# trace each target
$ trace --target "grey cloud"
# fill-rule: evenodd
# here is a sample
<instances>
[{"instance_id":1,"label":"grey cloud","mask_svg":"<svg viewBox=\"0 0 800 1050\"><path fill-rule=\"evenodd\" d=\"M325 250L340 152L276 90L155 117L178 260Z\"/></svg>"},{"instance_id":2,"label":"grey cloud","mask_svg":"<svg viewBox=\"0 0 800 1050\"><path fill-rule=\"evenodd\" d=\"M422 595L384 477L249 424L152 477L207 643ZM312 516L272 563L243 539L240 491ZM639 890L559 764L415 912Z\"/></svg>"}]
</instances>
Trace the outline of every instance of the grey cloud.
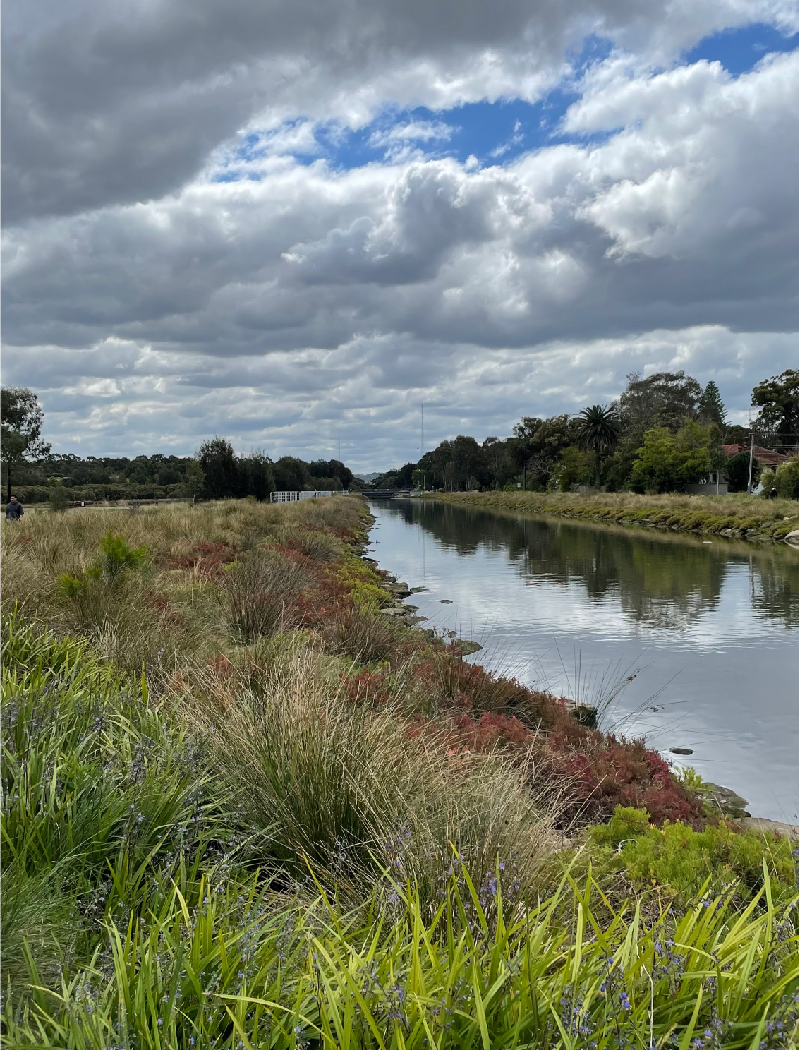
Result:
<instances>
[{"instance_id":1,"label":"grey cloud","mask_svg":"<svg viewBox=\"0 0 800 1050\"><path fill-rule=\"evenodd\" d=\"M360 334L395 332L443 345L530 346L555 339L618 336L653 329L715 324L751 331L793 330L796 316L796 55L789 54L734 82L705 66L688 77L668 72L635 87L646 102L630 101L631 126L598 148L558 147L525 157L509 168L470 172L449 160L370 168L342 175L298 166L247 186L198 182L174 198L148 205L109 209L10 232L6 238L5 337L10 345L92 346L109 335L168 349L230 357L346 345ZM612 79L587 99L598 104L631 88Z\"/></svg>"},{"instance_id":2,"label":"grey cloud","mask_svg":"<svg viewBox=\"0 0 800 1050\"><path fill-rule=\"evenodd\" d=\"M197 173L211 150L229 139L259 113L365 118L384 103L450 105L464 100L509 94L535 69L540 87L557 76L565 49L593 31L636 47L656 45L663 52L686 46L713 29L754 20L791 21L791 4L763 1L742 6L735 0L696 0L689 6L675 0L655 10L646 0L582 0L578 3L464 0L319 3L308 0L133 0L123 5L87 0L40 6L11 0L4 13L4 222L13 224L51 214L69 214L110 204L150 200L178 189Z\"/></svg>"}]
</instances>

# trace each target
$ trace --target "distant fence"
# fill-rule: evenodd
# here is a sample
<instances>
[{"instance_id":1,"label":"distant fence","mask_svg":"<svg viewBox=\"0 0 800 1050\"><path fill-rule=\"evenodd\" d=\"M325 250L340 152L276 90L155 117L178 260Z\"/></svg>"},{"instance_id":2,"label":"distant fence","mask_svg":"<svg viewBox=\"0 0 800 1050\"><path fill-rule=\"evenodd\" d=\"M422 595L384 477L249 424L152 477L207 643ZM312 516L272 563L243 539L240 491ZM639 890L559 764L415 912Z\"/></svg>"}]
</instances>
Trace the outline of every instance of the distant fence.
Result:
<instances>
[{"instance_id":1,"label":"distant fence","mask_svg":"<svg viewBox=\"0 0 800 1050\"><path fill-rule=\"evenodd\" d=\"M274 503L279 503L292 502L306 499L326 497L336 495L341 495L341 492L330 490L316 490L312 491L280 491L272 492L270 496L270 501Z\"/></svg>"}]
</instances>

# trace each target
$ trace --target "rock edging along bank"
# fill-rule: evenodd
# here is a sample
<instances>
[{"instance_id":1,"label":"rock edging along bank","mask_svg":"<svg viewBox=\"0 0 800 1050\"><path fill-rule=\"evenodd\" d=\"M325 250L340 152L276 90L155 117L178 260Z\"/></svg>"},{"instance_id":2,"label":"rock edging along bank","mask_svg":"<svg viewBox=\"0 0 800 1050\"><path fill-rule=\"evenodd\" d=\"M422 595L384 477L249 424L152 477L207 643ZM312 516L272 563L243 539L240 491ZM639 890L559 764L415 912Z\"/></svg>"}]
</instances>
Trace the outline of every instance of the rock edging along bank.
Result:
<instances>
[{"instance_id":1,"label":"rock edging along bank","mask_svg":"<svg viewBox=\"0 0 800 1050\"><path fill-rule=\"evenodd\" d=\"M687 499L699 500L704 497L677 497L674 502L667 500L660 504L650 503L647 497L632 497L627 495L619 500L605 501L600 496L576 496L571 494L494 492L469 492L465 493L439 493L426 497L453 504L492 510L539 514L602 524L656 528L660 530L718 536L757 542L790 542L798 534L796 513L787 520L785 515L776 513L768 501L764 501L764 510L747 506L731 508L741 513L724 513L725 507L704 508L687 505Z\"/></svg>"}]
</instances>

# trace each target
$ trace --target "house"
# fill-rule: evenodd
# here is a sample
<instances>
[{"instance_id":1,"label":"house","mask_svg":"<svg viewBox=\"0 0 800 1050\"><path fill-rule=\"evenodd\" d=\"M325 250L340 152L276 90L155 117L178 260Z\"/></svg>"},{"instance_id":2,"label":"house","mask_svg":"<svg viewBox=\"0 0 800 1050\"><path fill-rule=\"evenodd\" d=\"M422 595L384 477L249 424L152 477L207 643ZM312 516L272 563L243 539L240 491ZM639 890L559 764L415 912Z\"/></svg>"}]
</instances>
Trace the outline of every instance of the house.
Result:
<instances>
[{"instance_id":1,"label":"house","mask_svg":"<svg viewBox=\"0 0 800 1050\"><path fill-rule=\"evenodd\" d=\"M768 467L774 467L788 460L789 456L758 446L754 446L753 451L754 460L763 468ZM726 457L730 459L742 452L749 453L751 447L732 443L731 445L722 445L722 449Z\"/></svg>"}]
</instances>

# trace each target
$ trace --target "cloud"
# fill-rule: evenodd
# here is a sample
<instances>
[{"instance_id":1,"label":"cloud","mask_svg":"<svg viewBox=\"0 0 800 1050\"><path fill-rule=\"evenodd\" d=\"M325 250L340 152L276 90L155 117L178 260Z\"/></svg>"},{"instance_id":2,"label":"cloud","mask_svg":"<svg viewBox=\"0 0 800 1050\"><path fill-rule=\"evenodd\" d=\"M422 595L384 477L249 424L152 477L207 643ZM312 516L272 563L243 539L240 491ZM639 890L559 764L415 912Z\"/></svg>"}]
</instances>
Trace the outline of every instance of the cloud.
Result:
<instances>
[{"instance_id":1,"label":"cloud","mask_svg":"<svg viewBox=\"0 0 800 1050\"><path fill-rule=\"evenodd\" d=\"M230 360L183 353L173 354L116 341L81 352L52 347L33 347L8 369L7 382L29 383L33 374L45 411L47 437L59 448L87 454L137 454L157 449L190 455L210 433L220 432L232 439L240 452L263 446L271 455L298 454L310 458L334 455L341 439L343 457L357 470L381 469L418 458L419 404L425 402L426 446L467 431L478 438L507 434L522 415L546 415L576 410L588 403L609 403L624 386L626 372L685 368L704 379L715 377L734 421L746 421L752 375L777 373L794 351L796 339L784 334L735 334L724 328L702 327L677 331L656 331L632 338L544 344L533 355L526 349L501 348L477 354L475 346L434 344L397 336L360 337L333 351L278 352L262 357Z\"/></svg>"},{"instance_id":2,"label":"cloud","mask_svg":"<svg viewBox=\"0 0 800 1050\"><path fill-rule=\"evenodd\" d=\"M99 206L155 199L175 192L198 174L211 151L232 140L238 131L258 120L267 124L300 115L362 127L387 104L448 108L467 101L512 97L537 98L564 73L564 53L592 33L663 62L713 31L760 20L789 28L796 19L795 5L785 0L675 0L654 7L648 0L579 0L568 5L502 0L492 4L454 0L394 2L374 0L322 5L306 0L279 0L267 5L241 0L133 0L123 5L87 0L41 5L11 0L4 13L4 222L13 224L51 214L70 214Z\"/></svg>"},{"instance_id":3,"label":"cloud","mask_svg":"<svg viewBox=\"0 0 800 1050\"><path fill-rule=\"evenodd\" d=\"M681 367L704 381L713 376L740 412L754 383L795 360L797 225L797 54L768 55L749 73L734 78L715 61L681 62L680 52L708 33L757 19L789 27L792 10L784 3L696 0L653 7L642 0L581 0L577 5L459 4L282 5L148 0L124 7L72 0L70 6L16 7L6 17L6 178L4 254L4 382L29 384L41 393L53 444L85 451L193 450L208 433L225 432L243 449L263 444L271 453L324 454L341 417L343 450L360 470L414 458L418 402L430 403L431 440L464 431L505 434L521 414L569 411L617 396L629 371ZM448 155L465 100L544 97L556 85L573 99L548 144L495 165ZM369 155L334 166L326 144L359 127ZM575 57L590 32L612 44L587 65ZM403 110L420 104L442 112L425 121ZM518 123L494 156L505 157L522 132Z\"/></svg>"}]
</instances>

